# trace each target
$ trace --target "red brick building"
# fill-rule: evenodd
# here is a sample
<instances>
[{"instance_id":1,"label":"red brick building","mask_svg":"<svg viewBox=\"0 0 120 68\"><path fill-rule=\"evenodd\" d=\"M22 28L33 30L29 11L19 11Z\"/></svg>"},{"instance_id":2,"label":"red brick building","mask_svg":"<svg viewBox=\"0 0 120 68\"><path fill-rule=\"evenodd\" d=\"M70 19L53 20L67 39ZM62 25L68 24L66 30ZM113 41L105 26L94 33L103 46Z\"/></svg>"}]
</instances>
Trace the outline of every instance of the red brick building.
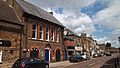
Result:
<instances>
[{"instance_id":1,"label":"red brick building","mask_svg":"<svg viewBox=\"0 0 120 68\"><path fill-rule=\"evenodd\" d=\"M67 58L70 58L68 57L76 53L77 52L76 48L77 44L79 47L78 43L79 45L78 35L73 32L69 29L65 28L67 29L64 29L64 45L66 46L67 56L68 54Z\"/></svg>"},{"instance_id":2,"label":"red brick building","mask_svg":"<svg viewBox=\"0 0 120 68\"><path fill-rule=\"evenodd\" d=\"M55 61L62 61L63 59L63 54L64 56L63 50L64 52L63 46L64 48L63 43L63 34L64 26L51 14L38 7L36 7L36 6L29 3L23 0L17 0L15 1L13 6L14 6L18 14L21 19L23 24L25 25L24 28L23 32L24 34L22 36L22 50L21 48L22 53L22 57L29 57L29 56L42 58L45 59L45 60L50 62Z\"/></svg>"}]
</instances>

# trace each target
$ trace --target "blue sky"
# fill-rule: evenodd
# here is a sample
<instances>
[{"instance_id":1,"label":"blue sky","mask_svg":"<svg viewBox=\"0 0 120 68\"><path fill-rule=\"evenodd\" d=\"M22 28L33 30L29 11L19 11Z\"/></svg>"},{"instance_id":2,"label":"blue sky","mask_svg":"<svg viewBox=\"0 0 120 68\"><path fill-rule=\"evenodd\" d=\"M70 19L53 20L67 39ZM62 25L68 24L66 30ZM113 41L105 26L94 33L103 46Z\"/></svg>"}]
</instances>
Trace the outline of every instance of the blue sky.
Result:
<instances>
[{"instance_id":1,"label":"blue sky","mask_svg":"<svg viewBox=\"0 0 120 68\"><path fill-rule=\"evenodd\" d=\"M118 42L117 37L120 36L120 10L119 8L120 0L25 0L27 1L41 8L42 8L47 11L50 12L52 11L54 13L53 15L64 25L68 28L70 29L79 35L83 32L87 33L88 36L92 35L94 39L95 39L99 42L97 43L104 43L108 42L115 43L111 45L118 48L120 45Z\"/></svg>"}]
</instances>

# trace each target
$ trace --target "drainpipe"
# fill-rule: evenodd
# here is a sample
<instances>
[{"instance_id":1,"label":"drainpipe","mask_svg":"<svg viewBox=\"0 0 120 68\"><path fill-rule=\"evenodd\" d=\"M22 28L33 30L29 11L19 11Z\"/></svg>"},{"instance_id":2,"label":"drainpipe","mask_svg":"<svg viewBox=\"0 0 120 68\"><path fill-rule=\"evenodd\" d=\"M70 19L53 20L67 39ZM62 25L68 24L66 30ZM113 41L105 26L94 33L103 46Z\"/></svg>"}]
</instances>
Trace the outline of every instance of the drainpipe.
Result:
<instances>
[{"instance_id":1,"label":"drainpipe","mask_svg":"<svg viewBox=\"0 0 120 68\"><path fill-rule=\"evenodd\" d=\"M19 54L19 58L22 58L22 43L21 45L22 41L22 37L23 31L22 32L23 28L23 27L22 25L20 32L20 43Z\"/></svg>"},{"instance_id":2,"label":"drainpipe","mask_svg":"<svg viewBox=\"0 0 120 68\"><path fill-rule=\"evenodd\" d=\"M29 18L27 17L26 16L26 20L25 25L26 23L25 28L25 35L26 33L25 38L25 47L26 51L24 52L27 52L28 42L28 26ZM25 57L27 57L27 53L25 53Z\"/></svg>"}]
</instances>

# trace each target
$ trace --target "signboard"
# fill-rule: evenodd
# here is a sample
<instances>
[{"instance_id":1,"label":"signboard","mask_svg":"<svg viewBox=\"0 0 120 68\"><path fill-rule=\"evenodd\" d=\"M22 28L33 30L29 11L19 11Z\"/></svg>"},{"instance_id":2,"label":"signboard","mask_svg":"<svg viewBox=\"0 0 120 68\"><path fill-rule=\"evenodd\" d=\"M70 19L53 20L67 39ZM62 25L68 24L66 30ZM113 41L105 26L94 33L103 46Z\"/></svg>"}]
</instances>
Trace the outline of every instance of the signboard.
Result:
<instances>
[{"instance_id":1,"label":"signboard","mask_svg":"<svg viewBox=\"0 0 120 68\"><path fill-rule=\"evenodd\" d=\"M0 46L7 46L7 47L11 46L11 41L7 40L0 40Z\"/></svg>"},{"instance_id":2,"label":"signboard","mask_svg":"<svg viewBox=\"0 0 120 68\"><path fill-rule=\"evenodd\" d=\"M75 47L75 50L78 51L82 51L82 47Z\"/></svg>"},{"instance_id":3,"label":"signboard","mask_svg":"<svg viewBox=\"0 0 120 68\"><path fill-rule=\"evenodd\" d=\"M65 45L70 46L75 46L76 44L76 42L72 41L67 41L66 40Z\"/></svg>"}]
</instances>

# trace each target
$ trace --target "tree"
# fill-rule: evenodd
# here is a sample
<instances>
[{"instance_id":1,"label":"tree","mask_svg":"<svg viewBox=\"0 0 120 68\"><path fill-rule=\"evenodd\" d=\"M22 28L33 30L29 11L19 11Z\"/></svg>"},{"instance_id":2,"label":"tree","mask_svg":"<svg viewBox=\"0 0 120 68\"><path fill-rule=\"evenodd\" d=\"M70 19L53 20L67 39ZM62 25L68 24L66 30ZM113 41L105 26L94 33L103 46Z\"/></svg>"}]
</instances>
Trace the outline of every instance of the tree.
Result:
<instances>
[{"instance_id":1,"label":"tree","mask_svg":"<svg viewBox=\"0 0 120 68\"><path fill-rule=\"evenodd\" d=\"M106 45L106 47L111 47L111 43L107 42Z\"/></svg>"}]
</instances>

